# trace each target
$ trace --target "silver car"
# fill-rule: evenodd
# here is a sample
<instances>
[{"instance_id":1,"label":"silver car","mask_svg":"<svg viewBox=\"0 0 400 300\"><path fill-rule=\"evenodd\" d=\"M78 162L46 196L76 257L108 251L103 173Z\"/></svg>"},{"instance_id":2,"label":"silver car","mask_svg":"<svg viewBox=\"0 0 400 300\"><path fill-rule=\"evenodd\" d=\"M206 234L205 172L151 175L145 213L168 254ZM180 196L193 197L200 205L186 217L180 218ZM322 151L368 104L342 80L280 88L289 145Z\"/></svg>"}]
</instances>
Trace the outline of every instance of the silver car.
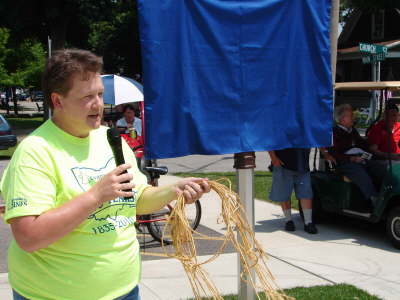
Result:
<instances>
[{"instance_id":1,"label":"silver car","mask_svg":"<svg viewBox=\"0 0 400 300\"><path fill-rule=\"evenodd\" d=\"M9 148L14 147L17 143L17 139L16 135L12 134L10 125L9 124L5 118L1 115L0 116L0 150L5 150Z\"/></svg>"}]
</instances>

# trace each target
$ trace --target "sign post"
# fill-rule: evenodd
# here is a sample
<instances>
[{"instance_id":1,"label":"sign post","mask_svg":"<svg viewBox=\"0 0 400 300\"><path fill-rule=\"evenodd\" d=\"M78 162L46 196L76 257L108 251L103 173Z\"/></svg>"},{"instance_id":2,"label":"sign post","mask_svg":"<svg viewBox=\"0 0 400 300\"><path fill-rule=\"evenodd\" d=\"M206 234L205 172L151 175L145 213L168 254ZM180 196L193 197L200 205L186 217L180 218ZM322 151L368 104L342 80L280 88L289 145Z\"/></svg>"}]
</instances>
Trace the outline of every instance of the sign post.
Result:
<instances>
[{"instance_id":1,"label":"sign post","mask_svg":"<svg viewBox=\"0 0 400 300\"><path fill-rule=\"evenodd\" d=\"M371 69L372 75L372 81L380 82L380 67L381 61L384 61L387 55L388 51L388 47L380 45L365 43L359 43L359 49L362 54L362 60L363 64L371 64L372 70ZM370 111L369 118L375 119L376 113L376 103L378 103L377 99L378 95L377 91L374 91L370 103Z\"/></svg>"},{"instance_id":2,"label":"sign post","mask_svg":"<svg viewBox=\"0 0 400 300\"><path fill-rule=\"evenodd\" d=\"M363 55L362 60L364 64L373 63L384 61L387 55L388 49L386 46L371 44L364 43L360 43L359 45L359 49L360 51Z\"/></svg>"},{"instance_id":3,"label":"sign post","mask_svg":"<svg viewBox=\"0 0 400 300\"><path fill-rule=\"evenodd\" d=\"M236 174L238 193L244 209L245 216L252 230L254 231L254 179L255 157L255 153L253 152L234 153L234 168L236 168ZM239 254L238 255L238 299L242 300L251 299L255 299L255 291L251 284L250 276L255 279L255 273L252 269L249 275L244 273L243 279L241 275L244 270ZM239 234L238 237L240 239Z\"/></svg>"}]
</instances>

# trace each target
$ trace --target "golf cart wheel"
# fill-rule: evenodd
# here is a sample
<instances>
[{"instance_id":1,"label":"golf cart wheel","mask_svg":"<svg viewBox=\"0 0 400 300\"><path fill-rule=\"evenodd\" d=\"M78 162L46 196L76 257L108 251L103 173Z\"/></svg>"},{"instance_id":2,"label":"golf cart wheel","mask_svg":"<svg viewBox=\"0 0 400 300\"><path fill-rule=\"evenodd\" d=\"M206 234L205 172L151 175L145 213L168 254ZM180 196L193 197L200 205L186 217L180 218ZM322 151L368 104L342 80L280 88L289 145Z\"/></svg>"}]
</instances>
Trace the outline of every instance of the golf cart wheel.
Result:
<instances>
[{"instance_id":1,"label":"golf cart wheel","mask_svg":"<svg viewBox=\"0 0 400 300\"><path fill-rule=\"evenodd\" d=\"M392 208L388 216L386 223L386 229L388 236L392 243L396 248L400 249L400 206L397 206Z\"/></svg>"}]
</instances>

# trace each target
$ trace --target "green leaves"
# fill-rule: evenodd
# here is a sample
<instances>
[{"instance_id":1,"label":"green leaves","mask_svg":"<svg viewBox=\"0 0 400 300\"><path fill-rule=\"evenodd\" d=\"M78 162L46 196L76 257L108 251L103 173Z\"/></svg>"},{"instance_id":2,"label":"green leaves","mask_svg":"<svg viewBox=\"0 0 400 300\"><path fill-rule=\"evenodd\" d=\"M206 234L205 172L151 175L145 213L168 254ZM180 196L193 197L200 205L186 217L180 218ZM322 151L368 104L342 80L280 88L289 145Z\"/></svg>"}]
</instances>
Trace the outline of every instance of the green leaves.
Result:
<instances>
[{"instance_id":1,"label":"green leaves","mask_svg":"<svg viewBox=\"0 0 400 300\"><path fill-rule=\"evenodd\" d=\"M40 87L40 78L42 70L44 66L46 55L42 45L37 41L30 39L23 40L20 44L15 47L11 47L9 44L9 30L5 28L0 28L0 86L5 87L14 87L18 86L28 88L36 87L35 88Z\"/></svg>"},{"instance_id":2,"label":"green leaves","mask_svg":"<svg viewBox=\"0 0 400 300\"><path fill-rule=\"evenodd\" d=\"M141 72L140 47L137 21L136 0L61 0L57 1L45 0L35 1L13 0L0 0L0 12L3 26L8 28L8 49L14 51L27 40L40 43L43 49L47 49L47 38L50 37L52 41L52 50L69 47L87 49L103 56L105 65L104 71L108 73L121 73L128 77ZM7 69L9 74L18 70L15 66L13 70ZM0 44L5 37L0 34ZM29 85L34 85L34 80L29 80ZM31 48L30 52L39 52ZM2 77L0 65L0 79ZM31 69L36 67L30 65ZM32 71L28 74L36 73ZM17 64L13 61L12 65Z\"/></svg>"},{"instance_id":3,"label":"green leaves","mask_svg":"<svg viewBox=\"0 0 400 300\"><path fill-rule=\"evenodd\" d=\"M390 0L379 0L381 1L373 0L342 0L340 5L342 10L349 9L354 9L356 8L361 9L364 11L373 12L380 9L399 7L398 1ZM395 5L395 2L397 2L397 5Z\"/></svg>"}]
</instances>

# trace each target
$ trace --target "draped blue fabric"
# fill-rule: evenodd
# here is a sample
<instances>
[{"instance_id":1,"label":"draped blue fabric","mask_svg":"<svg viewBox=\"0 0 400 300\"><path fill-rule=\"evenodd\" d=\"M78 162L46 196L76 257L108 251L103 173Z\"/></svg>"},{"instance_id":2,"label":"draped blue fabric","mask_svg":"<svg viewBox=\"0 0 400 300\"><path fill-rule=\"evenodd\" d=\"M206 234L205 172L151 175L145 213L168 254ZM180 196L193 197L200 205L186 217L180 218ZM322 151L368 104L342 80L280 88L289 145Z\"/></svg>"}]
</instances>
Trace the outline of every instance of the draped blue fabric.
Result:
<instances>
[{"instance_id":1,"label":"draped blue fabric","mask_svg":"<svg viewBox=\"0 0 400 300\"><path fill-rule=\"evenodd\" d=\"M329 33L331 0L138 0L139 22L142 49L146 126L146 156L150 158L165 158L196 154L219 154L301 147L305 148L330 145L332 138L332 92Z\"/></svg>"}]
</instances>

